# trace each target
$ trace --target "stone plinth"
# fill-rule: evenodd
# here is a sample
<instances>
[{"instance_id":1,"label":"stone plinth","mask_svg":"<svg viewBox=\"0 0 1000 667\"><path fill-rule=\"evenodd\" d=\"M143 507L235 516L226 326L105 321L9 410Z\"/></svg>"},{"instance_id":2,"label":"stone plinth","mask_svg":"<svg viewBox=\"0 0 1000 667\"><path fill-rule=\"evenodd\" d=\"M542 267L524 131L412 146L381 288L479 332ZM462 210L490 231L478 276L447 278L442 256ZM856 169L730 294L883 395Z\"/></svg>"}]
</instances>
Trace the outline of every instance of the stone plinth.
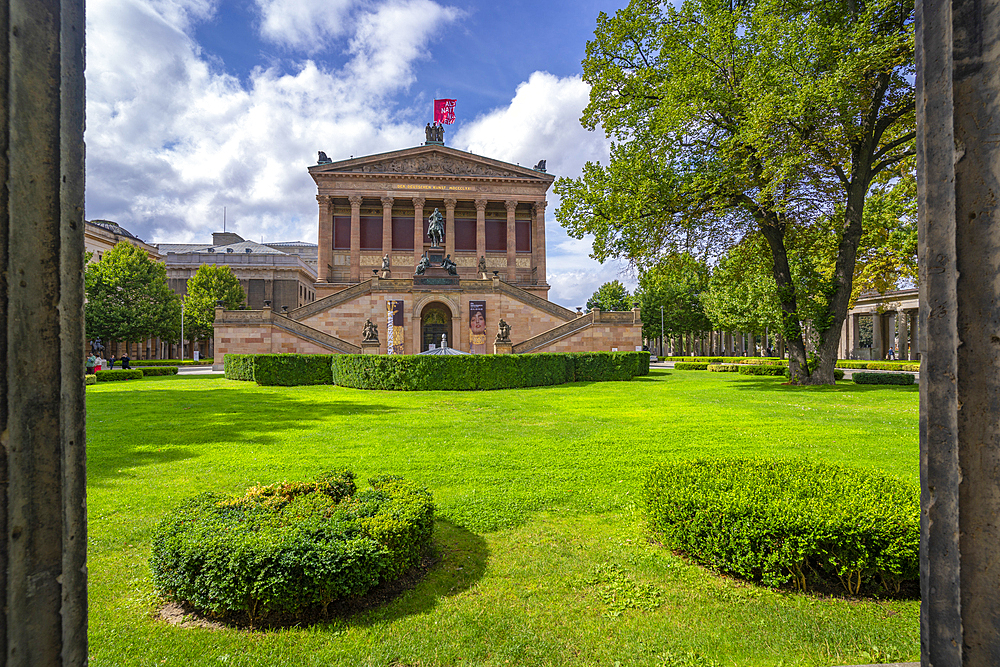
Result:
<instances>
[{"instance_id":1,"label":"stone plinth","mask_svg":"<svg viewBox=\"0 0 1000 667\"><path fill-rule=\"evenodd\" d=\"M443 287L460 287L460 281L459 276L449 274L447 270L439 266L432 266L426 268L423 275L415 275L413 278L413 284L415 288L426 287L438 288Z\"/></svg>"},{"instance_id":2,"label":"stone plinth","mask_svg":"<svg viewBox=\"0 0 1000 667\"><path fill-rule=\"evenodd\" d=\"M513 346L511 342L494 342L494 354L513 354L512 348Z\"/></svg>"},{"instance_id":3,"label":"stone plinth","mask_svg":"<svg viewBox=\"0 0 1000 667\"><path fill-rule=\"evenodd\" d=\"M380 354L381 345L378 341L371 342L361 342L361 354Z\"/></svg>"}]
</instances>

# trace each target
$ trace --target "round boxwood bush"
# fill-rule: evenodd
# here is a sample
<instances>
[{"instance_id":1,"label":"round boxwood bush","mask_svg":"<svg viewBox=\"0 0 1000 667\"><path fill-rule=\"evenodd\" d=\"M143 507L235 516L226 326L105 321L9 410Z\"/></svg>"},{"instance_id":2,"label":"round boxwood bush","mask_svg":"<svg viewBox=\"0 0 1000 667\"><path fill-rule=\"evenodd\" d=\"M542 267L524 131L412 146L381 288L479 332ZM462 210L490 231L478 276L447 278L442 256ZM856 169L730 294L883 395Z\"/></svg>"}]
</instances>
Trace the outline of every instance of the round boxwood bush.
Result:
<instances>
[{"instance_id":1,"label":"round boxwood bush","mask_svg":"<svg viewBox=\"0 0 1000 667\"><path fill-rule=\"evenodd\" d=\"M313 482L294 482L255 487L236 497L210 493L199 495L172 511L154 531L150 564L155 585L166 598L187 604L210 615L255 623L276 616L286 618L324 613L331 602L364 594L381 583L395 579L418 563L421 554L430 546L434 506L429 492L397 476L383 476L369 480L371 488L357 493L352 471L325 474Z\"/></svg>"},{"instance_id":2,"label":"round boxwood bush","mask_svg":"<svg viewBox=\"0 0 1000 667\"><path fill-rule=\"evenodd\" d=\"M647 476L644 492L651 526L661 542L706 565L772 586L791 583L800 590L819 588L858 594L898 595L912 590L919 579L919 491L916 485L876 471L796 459L738 458L708 458L658 465Z\"/></svg>"}]
</instances>

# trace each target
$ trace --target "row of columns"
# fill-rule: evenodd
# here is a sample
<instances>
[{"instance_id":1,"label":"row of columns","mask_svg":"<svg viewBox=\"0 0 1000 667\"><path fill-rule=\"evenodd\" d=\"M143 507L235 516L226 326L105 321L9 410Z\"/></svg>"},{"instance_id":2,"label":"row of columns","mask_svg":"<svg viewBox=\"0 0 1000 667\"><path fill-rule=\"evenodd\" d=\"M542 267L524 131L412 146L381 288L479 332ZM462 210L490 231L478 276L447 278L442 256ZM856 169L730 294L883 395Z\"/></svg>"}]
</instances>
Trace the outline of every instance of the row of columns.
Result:
<instances>
[{"instance_id":1,"label":"row of columns","mask_svg":"<svg viewBox=\"0 0 1000 667\"><path fill-rule=\"evenodd\" d=\"M665 339L663 354L667 356L757 356L757 347L758 341L762 346L761 354L765 353L768 342L767 334L759 341L753 333L719 331L687 333ZM781 342L772 340L773 351L779 356L784 356L784 347Z\"/></svg>"},{"instance_id":2,"label":"row of columns","mask_svg":"<svg viewBox=\"0 0 1000 667\"><path fill-rule=\"evenodd\" d=\"M861 317L871 317L873 330L872 360L880 360L886 358L889 347L897 347L895 358L902 360L915 360L919 358L916 344L918 315L917 309L905 309L901 308L880 313L850 313L844 322L842 331L839 358L859 358L860 322ZM898 324L898 347L896 343L897 336L897 322Z\"/></svg>"},{"instance_id":3,"label":"row of columns","mask_svg":"<svg viewBox=\"0 0 1000 667\"><path fill-rule=\"evenodd\" d=\"M332 259L334 239L333 213L335 197L327 195L317 195L319 205L318 275L319 282L332 282ZM544 213L547 201L531 201L532 207L531 230L532 265L535 270L537 281L541 284L546 283L545 248L545 226ZM350 278L351 282L361 282L360 260L361 250L360 210L365 197L361 195L352 195L347 198L351 208ZM505 199L507 240L506 249L507 268L506 275L508 282L514 282L516 275L516 229L515 212L520 200ZM426 198L422 196L411 197L414 213L414 232L413 266L419 263L424 251L423 226L425 217ZM382 253L392 257L392 210L397 198L381 195L380 200L383 208L382 243ZM481 257L486 255L486 208L490 200L477 198L474 202L476 210L476 256ZM455 233L454 229L455 209L459 200L445 197L445 254L455 254Z\"/></svg>"}]
</instances>

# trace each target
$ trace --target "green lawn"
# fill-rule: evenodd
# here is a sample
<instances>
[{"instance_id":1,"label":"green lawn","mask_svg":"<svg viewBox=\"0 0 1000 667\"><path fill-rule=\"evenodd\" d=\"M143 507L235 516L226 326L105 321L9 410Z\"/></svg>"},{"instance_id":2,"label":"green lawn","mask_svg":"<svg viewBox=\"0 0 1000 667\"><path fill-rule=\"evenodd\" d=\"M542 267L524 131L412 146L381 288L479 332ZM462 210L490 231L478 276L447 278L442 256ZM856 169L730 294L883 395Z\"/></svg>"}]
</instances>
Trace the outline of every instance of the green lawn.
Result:
<instances>
[{"instance_id":1,"label":"green lawn","mask_svg":"<svg viewBox=\"0 0 1000 667\"><path fill-rule=\"evenodd\" d=\"M841 385L830 389L781 386L782 379L702 372L653 370L650 376L623 383L574 384L513 391L396 393L324 387L266 388L211 376L175 376L89 386L87 393L91 665L686 665L837 665L919 659L919 613L916 601L856 601L778 592L725 578L694 566L645 539L639 495L644 472L655 461L721 454L799 456L884 469L918 484L917 388ZM351 467L361 481L378 472L396 472L430 487L438 507L435 541L439 559L421 582L386 605L310 627L266 632L177 627L156 619L160 602L152 587L148 565L151 529L168 509L186 497L207 490L237 492L253 484L309 478L325 469Z\"/></svg>"}]
</instances>

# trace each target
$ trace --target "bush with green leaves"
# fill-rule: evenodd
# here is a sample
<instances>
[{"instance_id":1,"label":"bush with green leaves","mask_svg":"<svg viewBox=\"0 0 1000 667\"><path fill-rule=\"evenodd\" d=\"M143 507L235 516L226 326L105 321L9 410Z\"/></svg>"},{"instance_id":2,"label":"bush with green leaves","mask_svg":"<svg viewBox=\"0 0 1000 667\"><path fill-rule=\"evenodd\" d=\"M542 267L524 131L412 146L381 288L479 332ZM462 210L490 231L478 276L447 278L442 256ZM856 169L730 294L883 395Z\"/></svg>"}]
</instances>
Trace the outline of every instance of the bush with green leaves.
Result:
<instances>
[{"instance_id":1,"label":"bush with green leaves","mask_svg":"<svg viewBox=\"0 0 1000 667\"><path fill-rule=\"evenodd\" d=\"M228 379L242 381L254 381L254 359L256 355L250 354L237 354L229 353L224 355L223 367L224 371L224 377Z\"/></svg>"},{"instance_id":2,"label":"bush with green leaves","mask_svg":"<svg viewBox=\"0 0 1000 667\"><path fill-rule=\"evenodd\" d=\"M85 377L85 385L91 385L96 384L97 378L95 374L86 374Z\"/></svg>"},{"instance_id":3,"label":"bush with green leaves","mask_svg":"<svg viewBox=\"0 0 1000 667\"><path fill-rule=\"evenodd\" d=\"M844 379L845 374L844 370L839 368L834 368L834 377L835 381L839 381ZM783 374L785 378L790 378L790 369L786 366L783 370Z\"/></svg>"},{"instance_id":4,"label":"bush with green leaves","mask_svg":"<svg viewBox=\"0 0 1000 667\"><path fill-rule=\"evenodd\" d=\"M710 365L706 362L675 362L674 367L675 370L707 370Z\"/></svg>"},{"instance_id":5,"label":"bush with green leaves","mask_svg":"<svg viewBox=\"0 0 1000 667\"><path fill-rule=\"evenodd\" d=\"M636 376L648 375L650 354L647 350L638 352L593 352L571 353L566 356L570 356L574 381L626 381Z\"/></svg>"},{"instance_id":6,"label":"bush with green leaves","mask_svg":"<svg viewBox=\"0 0 1000 667\"><path fill-rule=\"evenodd\" d=\"M97 382L122 381L136 379L142 379L144 376L143 371L138 369L117 369L113 370L100 370L95 373Z\"/></svg>"},{"instance_id":7,"label":"bush with green leaves","mask_svg":"<svg viewBox=\"0 0 1000 667\"><path fill-rule=\"evenodd\" d=\"M154 530L150 564L155 585L167 599L184 602L207 614L257 623L277 614L284 617L325 612L331 602L363 595L381 583L395 579L415 565L430 545L434 508L430 492L398 476L381 476L370 480L371 488L357 493L352 471L325 474L312 482L293 482L254 487L234 497L205 492L173 510Z\"/></svg>"},{"instance_id":8,"label":"bush with green leaves","mask_svg":"<svg viewBox=\"0 0 1000 667\"><path fill-rule=\"evenodd\" d=\"M741 365L734 363L719 363L717 364L708 364L708 370L714 372L738 372Z\"/></svg>"},{"instance_id":9,"label":"bush with green leaves","mask_svg":"<svg viewBox=\"0 0 1000 667\"><path fill-rule=\"evenodd\" d=\"M781 376L785 374L787 367L780 365L761 365L739 364L738 373L742 375L765 376Z\"/></svg>"},{"instance_id":10,"label":"bush with green leaves","mask_svg":"<svg viewBox=\"0 0 1000 667\"><path fill-rule=\"evenodd\" d=\"M769 358L746 358L739 361L740 364L745 365L768 366L787 366L789 360Z\"/></svg>"},{"instance_id":11,"label":"bush with green leaves","mask_svg":"<svg viewBox=\"0 0 1000 667\"><path fill-rule=\"evenodd\" d=\"M261 354L254 356L253 379L261 386L289 386L333 384L331 369L331 360L334 355L324 354Z\"/></svg>"},{"instance_id":12,"label":"bush with green leaves","mask_svg":"<svg viewBox=\"0 0 1000 667\"><path fill-rule=\"evenodd\" d=\"M852 380L857 384L888 385L913 385L915 381L915 377L908 373L869 372L857 371L852 376Z\"/></svg>"},{"instance_id":13,"label":"bush with green leaves","mask_svg":"<svg viewBox=\"0 0 1000 667\"><path fill-rule=\"evenodd\" d=\"M161 366L147 367L141 366L139 367L135 367L136 370L142 371L144 377L155 376L159 376L176 375L178 372L178 367L174 366Z\"/></svg>"},{"instance_id":14,"label":"bush with green leaves","mask_svg":"<svg viewBox=\"0 0 1000 667\"><path fill-rule=\"evenodd\" d=\"M337 355L332 359L333 382L338 385L361 389L418 391L429 390L489 390L562 384L574 380L573 359L567 354L526 354L522 355L479 355L457 356L415 355ZM600 368L593 364L590 369L596 373Z\"/></svg>"},{"instance_id":15,"label":"bush with green leaves","mask_svg":"<svg viewBox=\"0 0 1000 667\"><path fill-rule=\"evenodd\" d=\"M919 580L919 489L913 484L877 471L797 459L737 458L708 458L657 465L646 477L644 492L651 528L662 543L708 566L772 586L791 583L800 590L834 587L852 595L899 594L902 588Z\"/></svg>"}]
</instances>

